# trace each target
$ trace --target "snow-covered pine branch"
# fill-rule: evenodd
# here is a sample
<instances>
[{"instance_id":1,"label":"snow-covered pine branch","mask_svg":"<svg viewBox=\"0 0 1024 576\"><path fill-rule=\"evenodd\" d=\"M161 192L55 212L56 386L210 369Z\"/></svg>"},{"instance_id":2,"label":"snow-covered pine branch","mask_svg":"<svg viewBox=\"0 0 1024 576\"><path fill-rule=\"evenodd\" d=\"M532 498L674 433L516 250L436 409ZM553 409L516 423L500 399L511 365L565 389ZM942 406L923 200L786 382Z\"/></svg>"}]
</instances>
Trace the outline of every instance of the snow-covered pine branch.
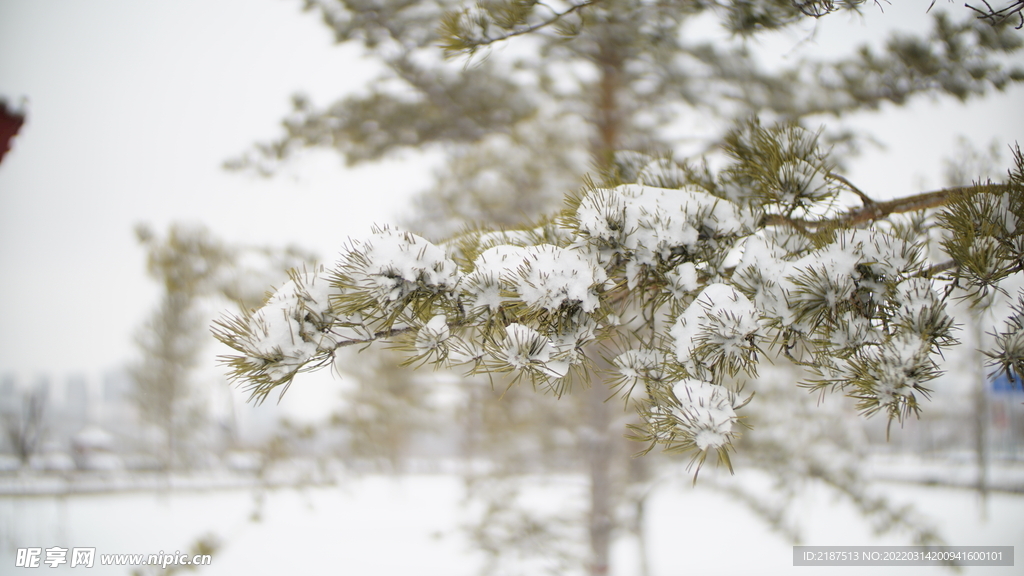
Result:
<instances>
[{"instance_id":1,"label":"snow-covered pine branch","mask_svg":"<svg viewBox=\"0 0 1024 576\"><path fill-rule=\"evenodd\" d=\"M255 399L262 400L275 388L288 386L300 371L327 366L339 347L385 341L405 352L410 362L477 372L510 373L561 395L602 356L611 359L614 389L639 410L645 423L632 437L675 451L694 451L698 463L714 451L727 463L748 396L741 393L746 378L756 376L758 363L783 356L810 368L815 376L800 384L813 390L846 392L866 415L883 413L893 422L919 412L941 370L935 358L955 342L953 321L945 307L955 285L990 288L993 278L1020 271L1022 234L1017 225L1024 199L1021 155L1008 184L950 193L951 206L936 222L953 227L943 246L956 263L953 271L937 279L925 254L929 237L889 219L842 228L844 179L836 176L813 135L792 126L766 128L751 122L731 136L733 162L710 180L669 161L633 153L620 156L623 170L634 182L587 186L559 216L522 230L468 232L441 245L390 227L375 230L370 238L346 246L336 267L296 273L258 310L218 322L216 336L239 354L224 358L233 378L249 386ZM992 355L1004 370L1021 373L1020 321L1011 320ZM787 218L834 223L811 230L785 223Z\"/></svg>"}]
</instances>

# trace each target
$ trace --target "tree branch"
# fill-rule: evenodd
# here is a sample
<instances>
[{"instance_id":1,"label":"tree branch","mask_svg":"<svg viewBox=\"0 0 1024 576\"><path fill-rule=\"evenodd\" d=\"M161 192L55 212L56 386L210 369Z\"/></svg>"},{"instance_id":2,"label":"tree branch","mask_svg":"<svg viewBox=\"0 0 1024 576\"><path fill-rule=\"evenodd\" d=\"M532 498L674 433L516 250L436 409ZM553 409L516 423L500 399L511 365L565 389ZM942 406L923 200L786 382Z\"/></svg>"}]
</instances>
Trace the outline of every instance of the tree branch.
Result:
<instances>
[{"instance_id":1,"label":"tree branch","mask_svg":"<svg viewBox=\"0 0 1024 576\"><path fill-rule=\"evenodd\" d=\"M376 341L387 339L418 329L412 326L407 326L400 328L392 328L376 332L364 339L350 339L336 342L332 349L332 352L337 349L360 344L370 344ZM449 326L454 326L459 325L456 323L450 323Z\"/></svg>"},{"instance_id":2,"label":"tree branch","mask_svg":"<svg viewBox=\"0 0 1024 576\"><path fill-rule=\"evenodd\" d=\"M876 201L871 198L846 178L843 176L836 174L829 175L834 179L845 185L849 190L861 198L862 201L865 206L876 204Z\"/></svg>"},{"instance_id":3,"label":"tree branch","mask_svg":"<svg viewBox=\"0 0 1024 576\"><path fill-rule=\"evenodd\" d=\"M561 12L556 11L540 1L538 4L552 10L553 16L546 20L521 28L512 30L497 36L470 40L463 46L457 46L452 42L446 41L441 44L446 53L453 54L469 52L470 53L481 47L485 47L518 36L532 33L538 30L554 24L563 18L586 7L600 3L603 0L586 0L578 4L573 4L568 8Z\"/></svg>"},{"instance_id":4,"label":"tree branch","mask_svg":"<svg viewBox=\"0 0 1024 576\"><path fill-rule=\"evenodd\" d=\"M1021 22L1014 28L1018 30L1024 28L1024 13L1021 12L1024 10L1024 0L1017 0L998 10L993 9L987 0L981 0L987 10L983 10L969 4L965 4L966 7L979 14L978 19L987 20L993 25L998 25L1015 14Z\"/></svg>"},{"instance_id":5,"label":"tree branch","mask_svg":"<svg viewBox=\"0 0 1024 576\"><path fill-rule=\"evenodd\" d=\"M801 231L818 230L827 227L851 227L878 220L894 214L912 212L942 206L951 200L954 195L976 189L972 186L966 187L953 187L883 202L865 202L864 206L850 211L838 218L819 220L809 220L792 218L777 214L767 215L765 219L765 225L788 225ZM1006 184L989 184L986 188L1009 191L1010 186Z\"/></svg>"},{"instance_id":6,"label":"tree branch","mask_svg":"<svg viewBox=\"0 0 1024 576\"><path fill-rule=\"evenodd\" d=\"M924 278L931 278L943 272L957 268L960 264L955 260L951 259L931 266L921 271L916 276Z\"/></svg>"}]
</instances>

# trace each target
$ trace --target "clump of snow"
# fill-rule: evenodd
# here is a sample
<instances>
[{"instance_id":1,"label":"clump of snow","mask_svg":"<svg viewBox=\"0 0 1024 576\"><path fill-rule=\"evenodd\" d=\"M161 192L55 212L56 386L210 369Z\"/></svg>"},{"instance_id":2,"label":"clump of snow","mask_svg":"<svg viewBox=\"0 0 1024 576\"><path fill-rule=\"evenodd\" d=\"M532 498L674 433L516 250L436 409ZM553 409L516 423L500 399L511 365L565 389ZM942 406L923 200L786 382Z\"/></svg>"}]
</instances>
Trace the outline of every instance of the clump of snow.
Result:
<instances>
[{"instance_id":1,"label":"clump of snow","mask_svg":"<svg viewBox=\"0 0 1024 576\"><path fill-rule=\"evenodd\" d=\"M523 267L519 271L516 289L522 301L532 307L545 309L553 313L564 305L578 304L584 312L594 312L600 303L596 289L604 283L607 278L604 270L588 260L582 252L549 245L526 248L529 253Z\"/></svg>"},{"instance_id":2,"label":"clump of snow","mask_svg":"<svg viewBox=\"0 0 1024 576\"><path fill-rule=\"evenodd\" d=\"M832 191L826 177L827 173L821 166L815 166L800 158L796 158L782 163L777 173L777 193L781 201L789 206L795 204L799 198L814 201L831 195Z\"/></svg>"},{"instance_id":3,"label":"clump of snow","mask_svg":"<svg viewBox=\"0 0 1024 576\"><path fill-rule=\"evenodd\" d=\"M689 293L697 290L699 286L696 266L691 262L686 262L669 271L665 276L666 280L668 281L667 288L672 295L676 298L683 298Z\"/></svg>"},{"instance_id":4,"label":"clump of snow","mask_svg":"<svg viewBox=\"0 0 1024 576\"><path fill-rule=\"evenodd\" d=\"M1016 233L1018 229L1019 223L1017 216L1011 208L1011 199L1010 194L1002 194L998 196L999 207L996 211L997 217L1000 218L1002 225L1008 235L1012 235Z\"/></svg>"},{"instance_id":5,"label":"clump of snow","mask_svg":"<svg viewBox=\"0 0 1024 576\"><path fill-rule=\"evenodd\" d=\"M266 367L266 374L271 380L279 381L290 375L319 353L334 349L336 342L329 325L335 320L331 310L330 297L341 292L330 281L323 267L314 272L297 273L274 294L252 317L249 347L251 356L248 361L255 366Z\"/></svg>"},{"instance_id":6,"label":"clump of snow","mask_svg":"<svg viewBox=\"0 0 1024 576\"><path fill-rule=\"evenodd\" d=\"M676 247L694 247L702 231L720 235L740 234L749 227L749 217L736 204L694 188L682 189L669 189L627 184L611 189L597 189L583 199L576 213L580 231L593 238L615 243L628 249L640 251L640 256L648 258Z\"/></svg>"},{"instance_id":7,"label":"clump of snow","mask_svg":"<svg viewBox=\"0 0 1024 576\"><path fill-rule=\"evenodd\" d=\"M938 296L933 288L931 280L923 278L910 278L900 283L897 288L896 299L902 307L912 314L919 311L932 307L938 303Z\"/></svg>"},{"instance_id":8,"label":"clump of snow","mask_svg":"<svg viewBox=\"0 0 1024 576\"><path fill-rule=\"evenodd\" d=\"M631 288L636 285L638 272L645 266L654 266L676 255L698 253L703 244L722 237L743 235L752 228L753 222L749 214L734 203L695 188L671 189L651 187L635 184L625 184L612 189L596 189L583 198L575 214L580 235L597 242L604 251L625 256L630 260L630 272L627 279Z\"/></svg>"},{"instance_id":9,"label":"clump of snow","mask_svg":"<svg viewBox=\"0 0 1024 576\"><path fill-rule=\"evenodd\" d=\"M557 378L565 376L568 371L569 363L560 355L550 339L527 326L517 323L513 323L505 328L506 338L499 351L499 358L515 369L522 370L536 370L542 374Z\"/></svg>"},{"instance_id":10,"label":"clump of snow","mask_svg":"<svg viewBox=\"0 0 1024 576\"><path fill-rule=\"evenodd\" d=\"M509 299L501 294L512 289L511 276L527 259L530 254L525 247L508 245L499 245L484 251L473 262L474 270L465 277L461 288L472 308L483 308L492 313L497 311L501 304Z\"/></svg>"},{"instance_id":11,"label":"clump of snow","mask_svg":"<svg viewBox=\"0 0 1024 576\"><path fill-rule=\"evenodd\" d=\"M831 332L829 341L835 352L843 352L856 349L863 345L878 343L883 337L869 319L862 316L850 315Z\"/></svg>"},{"instance_id":12,"label":"clump of snow","mask_svg":"<svg viewBox=\"0 0 1024 576\"><path fill-rule=\"evenodd\" d=\"M847 250L857 257L861 263L866 264L872 273L878 276L895 277L914 269L915 261L919 254L918 249L905 241L889 234L873 230L845 230L837 233L837 241L832 245L841 248L845 246Z\"/></svg>"},{"instance_id":13,"label":"clump of snow","mask_svg":"<svg viewBox=\"0 0 1024 576\"><path fill-rule=\"evenodd\" d=\"M779 319L782 325L807 334L814 330L813 318L805 314L800 318L794 309L813 300L822 306L834 307L836 303L849 299L855 290L860 290L859 295L881 306L891 296L884 281L901 277L913 268L917 253L915 247L893 236L873 230L845 230L837 233L835 241L821 248L797 257L788 257L782 249L764 237L752 236L745 241L743 257L736 270L736 277L756 278L753 299L754 305L767 316ZM796 280L811 275L828 285L822 290L811 293L801 289Z\"/></svg>"},{"instance_id":14,"label":"clump of snow","mask_svg":"<svg viewBox=\"0 0 1024 576\"><path fill-rule=\"evenodd\" d=\"M759 314L751 302L742 294L732 287L724 284L711 284L705 288L678 318L669 331L675 343L674 351L678 361L683 364L688 361L696 349L706 345L715 347L726 357L740 357L748 345L748 340L759 330Z\"/></svg>"},{"instance_id":15,"label":"clump of snow","mask_svg":"<svg viewBox=\"0 0 1024 576\"><path fill-rule=\"evenodd\" d=\"M440 314L435 316L417 332L415 343L415 348L420 355L428 354L438 349L450 336L450 331L447 322L447 316Z\"/></svg>"},{"instance_id":16,"label":"clump of snow","mask_svg":"<svg viewBox=\"0 0 1024 576\"><path fill-rule=\"evenodd\" d=\"M673 385L673 393L679 405L674 410L682 422L685 430L691 437L699 450L722 447L728 443L732 434L732 426L737 416L734 409L735 395L722 386L694 379L684 379Z\"/></svg>"},{"instance_id":17,"label":"clump of snow","mask_svg":"<svg viewBox=\"0 0 1024 576\"><path fill-rule=\"evenodd\" d=\"M872 360L870 374L873 381L872 392L879 405L883 407L898 406L908 398L913 395L920 380L919 370L929 364L930 347L928 342L915 335L903 334L876 350L868 351L868 358Z\"/></svg>"},{"instance_id":18,"label":"clump of snow","mask_svg":"<svg viewBox=\"0 0 1024 576\"><path fill-rule=\"evenodd\" d=\"M665 375L665 366L666 358L660 351L653 349L632 349L624 352L616 357L612 362L627 382L646 381L661 381Z\"/></svg>"},{"instance_id":19,"label":"clump of snow","mask_svg":"<svg viewBox=\"0 0 1024 576\"><path fill-rule=\"evenodd\" d=\"M597 323L591 316L583 315L574 322L570 323L568 328L561 333L549 335L552 344L564 357L571 365L576 365L583 361L583 357L579 350L585 344L594 340L596 336Z\"/></svg>"},{"instance_id":20,"label":"clump of snow","mask_svg":"<svg viewBox=\"0 0 1024 576\"><path fill-rule=\"evenodd\" d=\"M385 228L374 233L368 240L356 244L342 263L342 268L357 287L370 290L381 304L398 301L419 288L437 292L452 292L461 278L456 263L448 257L444 249L415 234Z\"/></svg>"},{"instance_id":21,"label":"clump of snow","mask_svg":"<svg viewBox=\"0 0 1024 576\"><path fill-rule=\"evenodd\" d=\"M547 245L525 247L513 246L497 246L483 252L474 262L474 271L467 275L462 289L475 308L484 307L493 312L504 302L512 298L502 293L513 294L528 306L553 312L565 306L577 305L585 312L594 312L600 304L598 289L606 280L606 273L579 251Z\"/></svg>"},{"instance_id":22,"label":"clump of snow","mask_svg":"<svg viewBox=\"0 0 1024 576\"><path fill-rule=\"evenodd\" d=\"M912 332L920 335L937 334L945 330L951 330L954 324L953 320L946 311L942 301L932 285L932 281L922 278L911 278L900 283L896 290L895 299L899 306L896 315L900 323Z\"/></svg>"}]
</instances>

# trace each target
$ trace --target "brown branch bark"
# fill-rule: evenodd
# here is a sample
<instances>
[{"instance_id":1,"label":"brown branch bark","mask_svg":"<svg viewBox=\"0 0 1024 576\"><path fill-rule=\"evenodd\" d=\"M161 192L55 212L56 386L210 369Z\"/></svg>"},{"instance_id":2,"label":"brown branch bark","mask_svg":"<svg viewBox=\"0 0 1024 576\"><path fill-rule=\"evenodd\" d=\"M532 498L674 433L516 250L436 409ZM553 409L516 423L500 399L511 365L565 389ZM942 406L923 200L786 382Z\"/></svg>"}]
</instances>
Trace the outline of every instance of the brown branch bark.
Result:
<instances>
[{"instance_id":1,"label":"brown branch bark","mask_svg":"<svg viewBox=\"0 0 1024 576\"><path fill-rule=\"evenodd\" d=\"M404 327L400 328L394 328L380 331L373 334L368 338L364 339L356 339L344 340L335 344L332 350L355 345L367 345L377 341L384 340L402 334L410 332L417 328L412 327ZM447 324L451 327L459 327L461 323L454 322Z\"/></svg>"},{"instance_id":2,"label":"brown branch bark","mask_svg":"<svg viewBox=\"0 0 1024 576\"><path fill-rule=\"evenodd\" d=\"M943 272L957 268L959 265L957 261L953 260L947 260L947 261L935 264L920 272L920 276L926 278L931 278Z\"/></svg>"},{"instance_id":3,"label":"brown branch bark","mask_svg":"<svg viewBox=\"0 0 1024 576\"><path fill-rule=\"evenodd\" d=\"M952 187L888 201L865 203L862 207L854 209L841 216L832 219L814 220L798 219L774 214L765 216L764 225L787 225L802 231L817 230L828 227L851 227L885 218L893 214L906 213L942 206L948 202L957 194L971 191L975 187ZM986 189L1009 190L1009 185L1001 184L989 184Z\"/></svg>"}]
</instances>

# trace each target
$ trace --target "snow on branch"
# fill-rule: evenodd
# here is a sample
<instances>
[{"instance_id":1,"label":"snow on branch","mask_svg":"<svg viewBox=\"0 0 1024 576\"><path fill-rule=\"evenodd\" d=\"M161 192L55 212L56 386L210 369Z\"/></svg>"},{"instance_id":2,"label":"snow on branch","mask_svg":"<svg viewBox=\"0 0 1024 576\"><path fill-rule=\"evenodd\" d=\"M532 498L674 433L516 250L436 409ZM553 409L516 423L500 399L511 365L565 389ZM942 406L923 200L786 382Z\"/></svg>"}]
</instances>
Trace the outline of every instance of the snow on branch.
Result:
<instances>
[{"instance_id":1,"label":"snow on branch","mask_svg":"<svg viewBox=\"0 0 1024 576\"><path fill-rule=\"evenodd\" d=\"M793 126L763 127L754 122L729 137L733 160L716 175L695 173L669 160L634 153L618 155L632 166L607 185L588 184L559 216L521 230L471 231L440 245L392 227L375 230L369 238L346 245L336 266L294 273L259 309L219 321L214 334L237 353L223 359L232 376L261 401L276 387L285 391L299 372L330 365L337 348L384 341L406 354L408 362L485 373L507 373L561 396L605 358L615 393L638 409L643 424L630 433L635 438L671 451L692 451L698 468L711 453L727 465L749 396L741 392L762 361L785 357L811 370L802 386L817 392L838 391L852 398L865 415L881 414L894 422L919 413L941 368L937 360L943 349L957 343L947 303L954 295L997 289L999 280L1024 268L1024 158L1005 184L980 185L889 202L875 202L834 170L816 135ZM1024 363L1021 312L1017 309L990 355L997 367L1019 377ZM902 210L933 210L948 203L934 222L951 230L943 242L942 265L929 260L929 236L897 219Z\"/></svg>"}]
</instances>

